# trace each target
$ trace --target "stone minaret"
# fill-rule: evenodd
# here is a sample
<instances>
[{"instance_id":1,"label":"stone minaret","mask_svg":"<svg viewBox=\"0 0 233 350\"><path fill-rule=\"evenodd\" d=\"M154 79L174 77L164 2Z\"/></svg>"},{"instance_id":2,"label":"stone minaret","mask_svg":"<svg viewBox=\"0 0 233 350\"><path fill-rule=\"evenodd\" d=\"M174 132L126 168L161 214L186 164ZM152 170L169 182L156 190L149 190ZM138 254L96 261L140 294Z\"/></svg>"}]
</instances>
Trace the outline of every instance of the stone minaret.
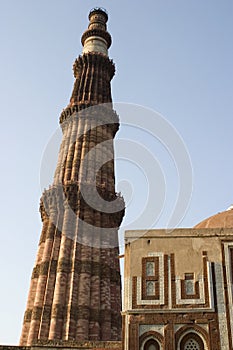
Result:
<instances>
[{"instance_id":1,"label":"stone minaret","mask_svg":"<svg viewBox=\"0 0 233 350\"><path fill-rule=\"evenodd\" d=\"M48 340L119 340L121 336L121 285L118 253L118 229L124 215L124 201L115 191L113 139L119 127L119 118L112 108L110 83L115 71L113 62L108 58L108 49L111 44L111 35L106 31L107 14L103 9L97 8L90 12L88 29L82 36L83 53L76 60L73 67L75 79L73 90L69 105L61 114L60 120L63 136L53 183L42 195L40 209L43 226L35 264L32 274L30 289L24 319L20 345L27 346Z\"/></svg>"}]
</instances>

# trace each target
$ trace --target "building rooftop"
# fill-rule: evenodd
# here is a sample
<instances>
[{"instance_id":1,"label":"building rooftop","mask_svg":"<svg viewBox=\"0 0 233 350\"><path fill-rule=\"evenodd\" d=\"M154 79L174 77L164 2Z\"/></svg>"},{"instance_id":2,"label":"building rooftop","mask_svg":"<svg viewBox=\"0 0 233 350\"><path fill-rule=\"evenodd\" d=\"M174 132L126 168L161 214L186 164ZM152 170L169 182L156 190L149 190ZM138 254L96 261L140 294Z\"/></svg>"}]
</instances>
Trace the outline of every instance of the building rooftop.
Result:
<instances>
[{"instance_id":1,"label":"building rooftop","mask_svg":"<svg viewBox=\"0 0 233 350\"><path fill-rule=\"evenodd\" d=\"M227 210L214 215L208 218L207 218L196 225L195 224L194 228L233 228L233 206L227 209Z\"/></svg>"}]
</instances>

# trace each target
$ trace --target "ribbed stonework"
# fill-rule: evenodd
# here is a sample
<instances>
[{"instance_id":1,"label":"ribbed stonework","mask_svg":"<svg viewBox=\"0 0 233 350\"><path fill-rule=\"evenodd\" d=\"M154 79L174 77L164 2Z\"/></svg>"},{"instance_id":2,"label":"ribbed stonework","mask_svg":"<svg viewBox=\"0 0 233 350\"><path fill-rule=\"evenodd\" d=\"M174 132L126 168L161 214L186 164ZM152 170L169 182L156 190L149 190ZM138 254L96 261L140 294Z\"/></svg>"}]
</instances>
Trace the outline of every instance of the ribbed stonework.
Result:
<instances>
[{"instance_id":1,"label":"ribbed stonework","mask_svg":"<svg viewBox=\"0 0 233 350\"><path fill-rule=\"evenodd\" d=\"M115 191L113 139L119 127L119 118L112 108L110 82L114 74L114 65L108 57L108 49L111 44L111 36L106 30L107 14L100 8L91 11L89 17L90 22L88 29L82 36L83 54L77 58L74 64L75 83L69 105L62 113L60 119L63 135L53 184L42 195L40 208L43 225L37 256L32 275L20 344L25 346L48 340L70 341L97 340L119 340L121 336L121 285L118 253L118 230L124 214L124 201Z\"/></svg>"}]
</instances>

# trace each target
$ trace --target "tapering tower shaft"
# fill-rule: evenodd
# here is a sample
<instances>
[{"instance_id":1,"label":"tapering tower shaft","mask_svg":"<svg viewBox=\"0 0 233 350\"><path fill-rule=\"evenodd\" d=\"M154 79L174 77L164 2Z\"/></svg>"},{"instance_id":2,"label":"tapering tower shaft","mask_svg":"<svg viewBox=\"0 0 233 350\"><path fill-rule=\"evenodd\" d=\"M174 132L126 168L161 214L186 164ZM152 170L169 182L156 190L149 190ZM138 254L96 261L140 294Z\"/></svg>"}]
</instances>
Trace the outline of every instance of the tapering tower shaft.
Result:
<instances>
[{"instance_id":1,"label":"tapering tower shaft","mask_svg":"<svg viewBox=\"0 0 233 350\"><path fill-rule=\"evenodd\" d=\"M108 57L108 49L111 44L111 35L106 31L107 13L98 8L90 12L88 30L82 35L83 54L77 58L74 64L75 83L69 105L61 114L60 120L63 136L53 183L42 195L40 209L43 226L36 260L32 275L20 344L25 346L48 340L119 340L121 336L121 285L118 255L118 230L124 214L124 201L115 191L114 160L113 139L119 127L118 115L113 111L110 82L114 74L114 65Z\"/></svg>"}]
</instances>

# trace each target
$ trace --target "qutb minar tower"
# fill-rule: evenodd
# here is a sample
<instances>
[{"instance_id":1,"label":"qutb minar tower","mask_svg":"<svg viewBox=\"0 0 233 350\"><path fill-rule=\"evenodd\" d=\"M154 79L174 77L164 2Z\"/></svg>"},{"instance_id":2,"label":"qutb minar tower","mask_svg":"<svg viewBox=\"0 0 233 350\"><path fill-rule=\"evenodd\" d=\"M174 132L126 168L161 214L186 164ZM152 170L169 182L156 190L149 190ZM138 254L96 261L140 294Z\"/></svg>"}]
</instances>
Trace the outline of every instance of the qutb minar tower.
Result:
<instances>
[{"instance_id":1,"label":"qutb minar tower","mask_svg":"<svg viewBox=\"0 0 233 350\"><path fill-rule=\"evenodd\" d=\"M42 195L40 209L43 226L35 264L32 274L31 282L24 319L20 345L27 346L48 340L71 340L75 341L90 340L121 340L121 284L119 263L118 230L124 215L124 200L115 191L114 160L113 139L119 127L119 119L112 107L111 89L110 82L114 74L114 65L108 57L108 49L111 44L111 37L106 28L107 14L102 8L94 8L89 15L89 26L82 36L83 53L76 60L73 67L75 79L73 90L69 105L61 114L60 120L63 136L53 183Z\"/></svg>"}]
</instances>

